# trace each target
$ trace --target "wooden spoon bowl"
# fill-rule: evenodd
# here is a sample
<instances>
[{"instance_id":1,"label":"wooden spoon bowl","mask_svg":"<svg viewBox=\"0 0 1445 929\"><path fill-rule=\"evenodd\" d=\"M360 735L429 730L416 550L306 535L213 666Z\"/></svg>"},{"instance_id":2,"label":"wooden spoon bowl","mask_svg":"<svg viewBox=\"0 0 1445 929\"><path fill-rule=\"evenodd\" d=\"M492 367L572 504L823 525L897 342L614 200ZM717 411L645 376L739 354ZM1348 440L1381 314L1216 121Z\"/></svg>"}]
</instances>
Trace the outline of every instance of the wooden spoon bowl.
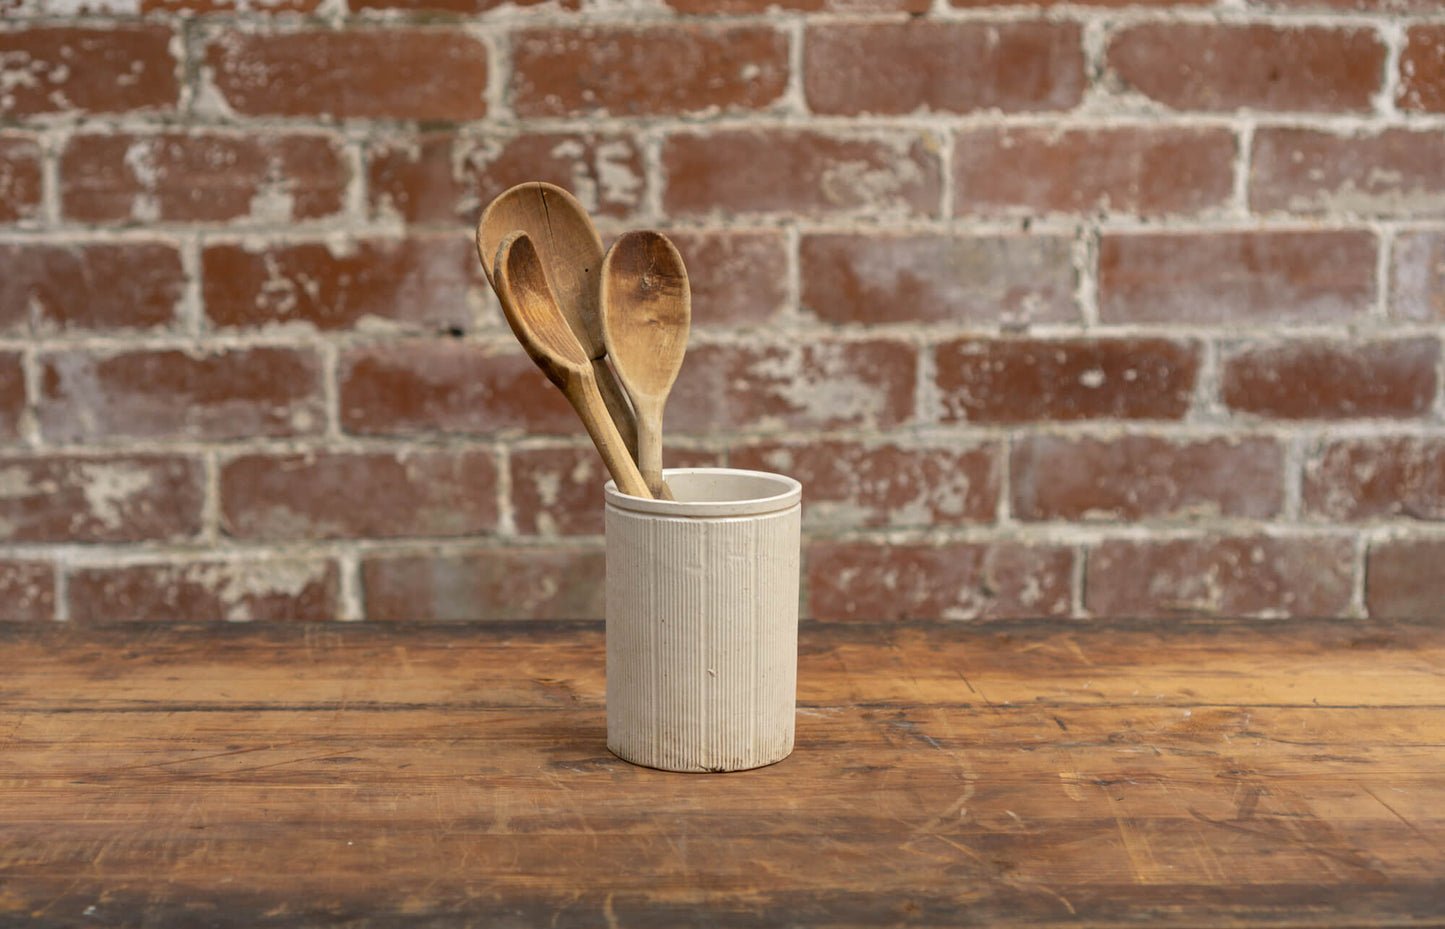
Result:
<instances>
[{"instance_id":1,"label":"wooden spoon bowl","mask_svg":"<svg viewBox=\"0 0 1445 929\"><path fill-rule=\"evenodd\" d=\"M618 238L604 257L600 291L602 330L615 371L631 399L637 417L639 469L655 497L663 495L661 443L663 409L682 364L690 331L690 285L681 255L667 237L655 231L630 232Z\"/></svg>"},{"instance_id":2,"label":"wooden spoon bowl","mask_svg":"<svg viewBox=\"0 0 1445 929\"><path fill-rule=\"evenodd\" d=\"M625 494L647 498L652 497L611 417L596 383L593 364L553 296L540 257L527 232L514 232L503 240L497 250L494 272L494 285L509 325L529 356L563 392L578 413L619 489Z\"/></svg>"}]
</instances>

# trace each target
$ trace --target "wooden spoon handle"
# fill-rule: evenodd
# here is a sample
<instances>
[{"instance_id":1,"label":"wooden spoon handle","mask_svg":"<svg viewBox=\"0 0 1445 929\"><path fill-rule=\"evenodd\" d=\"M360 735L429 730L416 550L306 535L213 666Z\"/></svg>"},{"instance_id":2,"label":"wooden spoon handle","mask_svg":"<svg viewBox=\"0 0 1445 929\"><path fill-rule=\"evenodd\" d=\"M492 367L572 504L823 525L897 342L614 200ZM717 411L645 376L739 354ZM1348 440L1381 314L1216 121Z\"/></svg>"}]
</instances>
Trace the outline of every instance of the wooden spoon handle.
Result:
<instances>
[{"instance_id":1,"label":"wooden spoon handle","mask_svg":"<svg viewBox=\"0 0 1445 929\"><path fill-rule=\"evenodd\" d=\"M565 394L578 413L619 490L626 494L647 499L653 498L622 438L594 378L589 376L573 377L564 388Z\"/></svg>"},{"instance_id":2,"label":"wooden spoon handle","mask_svg":"<svg viewBox=\"0 0 1445 929\"><path fill-rule=\"evenodd\" d=\"M638 454L638 438L635 414L612 369L603 357L592 360L592 365L597 388L630 457L635 461Z\"/></svg>"}]
</instances>

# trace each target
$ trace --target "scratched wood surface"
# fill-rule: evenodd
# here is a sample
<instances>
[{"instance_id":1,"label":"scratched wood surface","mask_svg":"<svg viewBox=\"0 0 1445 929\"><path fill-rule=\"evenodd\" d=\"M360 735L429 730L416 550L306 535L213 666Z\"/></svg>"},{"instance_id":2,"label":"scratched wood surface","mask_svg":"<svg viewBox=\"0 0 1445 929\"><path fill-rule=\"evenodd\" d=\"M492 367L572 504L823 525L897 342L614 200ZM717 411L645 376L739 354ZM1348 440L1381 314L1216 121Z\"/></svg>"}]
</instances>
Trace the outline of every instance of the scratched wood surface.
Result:
<instances>
[{"instance_id":1,"label":"scratched wood surface","mask_svg":"<svg viewBox=\"0 0 1445 929\"><path fill-rule=\"evenodd\" d=\"M719 927L896 925L1247 926L1445 925L1445 632L1420 624L1323 622L1177 625L805 625L801 637L797 751L774 767L732 775L672 775L626 765L605 751L603 640L599 625L536 623L495 627L235 626L191 629L0 626L0 926L396 926Z\"/></svg>"}]
</instances>

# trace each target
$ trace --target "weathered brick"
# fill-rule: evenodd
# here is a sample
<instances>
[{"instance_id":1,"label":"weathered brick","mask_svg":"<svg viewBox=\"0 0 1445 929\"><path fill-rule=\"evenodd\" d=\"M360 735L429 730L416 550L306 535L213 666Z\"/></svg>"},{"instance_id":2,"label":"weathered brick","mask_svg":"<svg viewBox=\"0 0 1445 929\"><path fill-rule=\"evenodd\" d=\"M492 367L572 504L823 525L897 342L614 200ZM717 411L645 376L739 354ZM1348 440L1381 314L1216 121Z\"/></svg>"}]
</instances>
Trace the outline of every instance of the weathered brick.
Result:
<instances>
[{"instance_id":1,"label":"weathered brick","mask_svg":"<svg viewBox=\"0 0 1445 929\"><path fill-rule=\"evenodd\" d=\"M203 500L203 468L197 459L179 456L140 455L109 458L82 456L61 456L37 458L0 457L0 539L11 542L109 543L143 541L172 541L192 537L200 531Z\"/></svg>"},{"instance_id":2,"label":"weathered brick","mask_svg":"<svg viewBox=\"0 0 1445 929\"><path fill-rule=\"evenodd\" d=\"M368 556L361 564L367 620L384 622L558 619L602 619L605 607L605 559L601 547L528 547L524 548L482 549L463 552Z\"/></svg>"},{"instance_id":3,"label":"weathered brick","mask_svg":"<svg viewBox=\"0 0 1445 929\"><path fill-rule=\"evenodd\" d=\"M796 344L755 346L705 345L689 349L686 367L676 383L667 408L667 428L674 434L700 434L729 429L772 431L797 428L885 428L905 422L913 415L917 359L914 347L901 341L879 339L853 342L809 340Z\"/></svg>"},{"instance_id":4,"label":"weathered brick","mask_svg":"<svg viewBox=\"0 0 1445 929\"><path fill-rule=\"evenodd\" d=\"M53 566L46 562L0 560L0 621L10 622L21 621L47 621L55 618L55 572Z\"/></svg>"},{"instance_id":5,"label":"weathered brick","mask_svg":"<svg viewBox=\"0 0 1445 929\"><path fill-rule=\"evenodd\" d=\"M506 431L524 431L531 434L576 434L583 428L569 404L518 347L498 348L450 341L408 340L343 351L339 368L340 419L343 430L359 435L490 434Z\"/></svg>"},{"instance_id":6,"label":"weathered brick","mask_svg":"<svg viewBox=\"0 0 1445 929\"><path fill-rule=\"evenodd\" d=\"M9 223L31 219L39 214L41 209L42 183L41 150L34 138L27 134L0 134L0 222Z\"/></svg>"},{"instance_id":7,"label":"weathered brick","mask_svg":"<svg viewBox=\"0 0 1445 929\"><path fill-rule=\"evenodd\" d=\"M0 351L0 444L18 442L20 425L26 402L26 393L22 363L22 355L18 352Z\"/></svg>"},{"instance_id":8,"label":"weathered brick","mask_svg":"<svg viewBox=\"0 0 1445 929\"><path fill-rule=\"evenodd\" d=\"M1445 521L1445 439L1404 436L1336 440L1328 443L1308 458L1303 472L1302 507L1307 516L1332 520L1351 520L1404 517L1417 520Z\"/></svg>"},{"instance_id":9,"label":"weathered brick","mask_svg":"<svg viewBox=\"0 0 1445 929\"><path fill-rule=\"evenodd\" d=\"M1367 555L1365 588L1365 599L1369 615L1374 618L1439 620L1441 603L1445 603L1445 539L1403 539L1373 543Z\"/></svg>"},{"instance_id":10,"label":"weathered brick","mask_svg":"<svg viewBox=\"0 0 1445 929\"><path fill-rule=\"evenodd\" d=\"M1075 555L1069 547L1053 545L1029 545L1008 541L982 543L902 544L863 541L857 542L813 542L805 552L806 615L821 620L995 619L1062 617L1071 613L1071 577Z\"/></svg>"},{"instance_id":11,"label":"weathered brick","mask_svg":"<svg viewBox=\"0 0 1445 929\"><path fill-rule=\"evenodd\" d=\"M412 223L464 224L473 230L483 207L499 194L517 184L533 181L550 182L571 191L594 216L629 217L642 207L645 179L641 150L634 137L616 133L550 133L474 138L438 133L400 141L374 143L368 154L368 175L371 211L380 216L394 215Z\"/></svg>"},{"instance_id":12,"label":"weathered brick","mask_svg":"<svg viewBox=\"0 0 1445 929\"><path fill-rule=\"evenodd\" d=\"M522 118L597 115L641 116L697 114L769 108L780 100L788 81L788 37L772 26L699 24L523 30L513 36L513 106Z\"/></svg>"},{"instance_id":13,"label":"weathered brick","mask_svg":"<svg viewBox=\"0 0 1445 929\"><path fill-rule=\"evenodd\" d=\"M694 327L743 327L763 325L773 321L788 301L786 240L780 230L712 231L682 231L667 232L685 261L691 292L691 322Z\"/></svg>"},{"instance_id":14,"label":"weathered brick","mask_svg":"<svg viewBox=\"0 0 1445 929\"><path fill-rule=\"evenodd\" d=\"M805 34L804 90L808 106L815 114L856 116L864 113L896 115L919 111L960 112L994 109L1009 113L1069 109L1080 102L1085 82L1083 49L1078 24L1057 22L952 23L918 19L900 23L878 22L811 25Z\"/></svg>"},{"instance_id":15,"label":"weathered brick","mask_svg":"<svg viewBox=\"0 0 1445 929\"><path fill-rule=\"evenodd\" d=\"M514 450L509 455L514 522L517 532L528 535L554 536L577 535L600 535L604 533L603 486L611 478L593 446L532 447ZM665 446L663 460L665 468L688 467L716 467L724 464L716 453Z\"/></svg>"},{"instance_id":16,"label":"weathered brick","mask_svg":"<svg viewBox=\"0 0 1445 929\"><path fill-rule=\"evenodd\" d=\"M1438 0L1247 0L1247 6L1263 9L1292 10L1340 10L1373 13L1399 14L1416 12L1433 13L1439 11Z\"/></svg>"},{"instance_id":17,"label":"weathered brick","mask_svg":"<svg viewBox=\"0 0 1445 929\"><path fill-rule=\"evenodd\" d=\"M1147 338L1047 340L967 338L942 343L935 349L936 377L941 404L941 421L993 423L1095 419L1181 419L1188 410L1200 364L1197 344Z\"/></svg>"},{"instance_id":18,"label":"weathered brick","mask_svg":"<svg viewBox=\"0 0 1445 929\"><path fill-rule=\"evenodd\" d=\"M774 8L802 12L879 13L900 12L919 14L927 12L930 5L928 0L665 0L668 6L680 13L687 14L715 14L719 15L765 13Z\"/></svg>"},{"instance_id":19,"label":"weathered brick","mask_svg":"<svg viewBox=\"0 0 1445 929\"><path fill-rule=\"evenodd\" d=\"M134 350L111 354L95 354L80 349L42 355L39 416L42 432L50 442L78 442L120 437L168 439L220 439L318 434L325 423L320 361L310 350L260 347L192 354L178 350Z\"/></svg>"},{"instance_id":20,"label":"weathered brick","mask_svg":"<svg viewBox=\"0 0 1445 929\"><path fill-rule=\"evenodd\" d=\"M1395 240L1392 253L1390 299L1390 315L1396 318L1422 322L1445 322L1445 234L1437 231L1402 232Z\"/></svg>"},{"instance_id":21,"label":"weathered brick","mask_svg":"<svg viewBox=\"0 0 1445 929\"><path fill-rule=\"evenodd\" d=\"M263 16L277 14L307 14L316 12L323 0L268 0L262 5L249 0L139 0L140 10L143 14L158 13L171 13L185 15L201 15L221 13L242 13L248 16Z\"/></svg>"},{"instance_id":22,"label":"weathered brick","mask_svg":"<svg viewBox=\"0 0 1445 929\"><path fill-rule=\"evenodd\" d=\"M342 210L350 171L338 140L330 136L291 134L227 134L209 132L192 135L177 133L135 135L127 133L75 135L60 156L60 189L62 212L71 219L87 222L148 222L152 221L217 222L245 219L277 223L313 219L334 214Z\"/></svg>"},{"instance_id":23,"label":"weathered brick","mask_svg":"<svg viewBox=\"0 0 1445 929\"><path fill-rule=\"evenodd\" d=\"M1401 54L1399 68L1400 80L1396 95L1396 104L1400 109L1411 112L1445 112L1445 25L1437 24L1414 25L1406 32L1406 45Z\"/></svg>"},{"instance_id":24,"label":"weathered brick","mask_svg":"<svg viewBox=\"0 0 1445 929\"><path fill-rule=\"evenodd\" d=\"M178 250L173 244L157 242L50 244L0 244L0 331L108 331L172 327L186 282Z\"/></svg>"},{"instance_id":25,"label":"weathered brick","mask_svg":"<svg viewBox=\"0 0 1445 929\"><path fill-rule=\"evenodd\" d=\"M1348 613L1355 572L1353 546L1349 539L1253 536L1170 540L1114 540L1102 542L1088 551L1085 580L1085 605L1090 614L1114 618L1176 618L1190 616L1245 617L1337 617Z\"/></svg>"},{"instance_id":26,"label":"weathered brick","mask_svg":"<svg viewBox=\"0 0 1445 929\"><path fill-rule=\"evenodd\" d=\"M460 332L471 328L471 301L474 291L485 284L471 235L447 234L393 239L370 239L270 245L224 244L207 246L202 253L202 294L207 318L217 327L228 328L297 323L325 331L389 324L412 329Z\"/></svg>"},{"instance_id":27,"label":"weathered brick","mask_svg":"<svg viewBox=\"0 0 1445 929\"><path fill-rule=\"evenodd\" d=\"M729 466L787 474L799 480L804 486L803 519L807 529L833 529L882 526L921 527L993 522L997 518L1002 456L998 443L943 442L882 440L866 442L820 439L757 443L732 449Z\"/></svg>"},{"instance_id":28,"label":"weathered brick","mask_svg":"<svg viewBox=\"0 0 1445 929\"><path fill-rule=\"evenodd\" d=\"M154 24L113 24L105 28L39 25L0 33L0 117L17 118L54 113L116 113L173 108L179 100L178 63L168 48L175 34L169 26Z\"/></svg>"},{"instance_id":29,"label":"weathered brick","mask_svg":"<svg viewBox=\"0 0 1445 929\"><path fill-rule=\"evenodd\" d=\"M1220 395L1231 410L1284 419L1340 419L1362 417L1415 417L1428 411L1437 390L1436 368L1441 346L1432 338L1409 338L1384 341L1332 342L1317 340L1235 346L1225 354Z\"/></svg>"},{"instance_id":30,"label":"weathered brick","mask_svg":"<svg viewBox=\"0 0 1445 929\"><path fill-rule=\"evenodd\" d=\"M1015 439L1011 460L1012 514L1023 521L1054 520L1128 522L1153 519L1207 518L1226 517L1263 519L1279 515L1283 503L1284 457L1280 444L1272 438L1224 438L1181 440L1139 435L1107 439L1028 435Z\"/></svg>"},{"instance_id":31,"label":"weathered brick","mask_svg":"<svg viewBox=\"0 0 1445 929\"><path fill-rule=\"evenodd\" d=\"M939 322L983 324L1017 328L1036 323L1078 321L1073 294L1075 286L1071 239L1057 236L982 236L926 234L898 235L808 234L800 242L801 303L804 310L825 321L839 323Z\"/></svg>"},{"instance_id":32,"label":"weathered brick","mask_svg":"<svg viewBox=\"0 0 1445 929\"><path fill-rule=\"evenodd\" d=\"M1368 312L1375 298L1376 239L1367 231L1107 234L1100 239L1098 294L1100 320L1110 323L1142 322L1212 324L1240 322L1270 324L1325 324L1357 320Z\"/></svg>"},{"instance_id":33,"label":"weathered brick","mask_svg":"<svg viewBox=\"0 0 1445 929\"><path fill-rule=\"evenodd\" d=\"M208 623L221 622L331 621L339 617L339 571L334 561L289 558L249 561L209 561L180 564L155 563L109 567L85 567L71 571L67 586L71 621L85 626L122 622Z\"/></svg>"},{"instance_id":34,"label":"weathered brick","mask_svg":"<svg viewBox=\"0 0 1445 929\"><path fill-rule=\"evenodd\" d=\"M272 540L476 535L495 531L498 513L496 460L490 451L425 451L393 453L313 453L286 455L245 455L226 462L220 470L219 487L222 529L236 538Z\"/></svg>"},{"instance_id":35,"label":"weathered brick","mask_svg":"<svg viewBox=\"0 0 1445 929\"><path fill-rule=\"evenodd\" d=\"M352 12L375 11L396 11L424 15L431 14L473 16L504 7L520 7L543 6L556 10L575 11L580 8L580 0L349 0L348 7Z\"/></svg>"},{"instance_id":36,"label":"weathered brick","mask_svg":"<svg viewBox=\"0 0 1445 929\"><path fill-rule=\"evenodd\" d=\"M1024 5L1043 8L1051 8L1063 3L1074 5L1092 7L1122 7L1161 8L1211 5L1215 0L950 0L950 5L955 8L971 8Z\"/></svg>"},{"instance_id":37,"label":"weathered brick","mask_svg":"<svg viewBox=\"0 0 1445 929\"><path fill-rule=\"evenodd\" d=\"M1390 129L1374 133L1343 136L1308 129L1260 128L1254 137L1249 194L1251 209L1262 212L1280 211L1309 215L1331 213L1402 218L1445 216L1445 171L1441 170L1440 150L1445 149L1445 132Z\"/></svg>"},{"instance_id":38,"label":"weathered brick","mask_svg":"<svg viewBox=\"0 0 1445 929\"><path fill-rule=\"evenodd\" d=\"M662 167L666 182L663 197L664 209L672 215L782 213L801 217L856 214L879 216L938 216L941 182L937 140L930 135L897 131L885 137L837 136L808 131L744 129L670 135L662 144Z\"/></svg>"},{"instance_id":39,"label":"weathered brick","mask_svg":"<svg viewBox=\"0 0 1445 929\"><path fill-rule=\"evenodd\" d=\"M1229 111L1242 108L1270 111L1334 112L1368 112L1384 77L1385 45L1374 29L1245 24L1154 22L1127 28L1113 38L1108 48L1108 65L1124 86L1178 110Z\"/></svg>"},{"instance_id":40,"label":"weathered brick","mask_svg":"<svg viewBox=\"0 0 1445 929\"><path fill-rule=\"evenodd\" d=\"M1180 127L1123 127L1072 129L1024 128L961 130L956 141L953 166L955 213L1013 217L1065 212L1141 215L1194 214L1225 206L1232 195L1236 139L1227 129Z\"/></svg>"},{"instance_id":41,"label":"weathered brick","mask_svg":"<svg viewBox=\"0 0 1445 929\"><path fill-rule=\"evenodd\" d=\"M244 115L316 116L418 120L476 120L486 116L487 51L479 39L461 30L420 29L394 26L383 29L312 30L271 34L230 30L218 35L205 50L214 84L232 110Z\"/></svg>"}]
</instances>

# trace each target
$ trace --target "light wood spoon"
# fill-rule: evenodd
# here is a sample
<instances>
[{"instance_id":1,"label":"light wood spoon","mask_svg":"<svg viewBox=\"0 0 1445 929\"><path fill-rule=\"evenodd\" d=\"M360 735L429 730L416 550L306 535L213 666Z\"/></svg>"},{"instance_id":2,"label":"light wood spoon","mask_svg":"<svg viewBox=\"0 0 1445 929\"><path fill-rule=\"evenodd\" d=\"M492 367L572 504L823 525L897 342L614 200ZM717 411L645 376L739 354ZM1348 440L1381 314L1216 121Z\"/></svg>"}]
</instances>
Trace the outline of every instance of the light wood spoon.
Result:
<instances>
[{"instance_id":1,"label":"light wood spoon","mask_svg":"<svg viewBox=\"0 0 1445 929\"><path fill-rule=\"evenodd\" d=\"M526 352L574 406L620 491L633 496L651 498L649 492L610 415L596 384L594 367L553 296L540 257L527 232L514 232L502 241L496 253L494 285L507 320Z\"/></svg>"},{"instance_id":2,"label":"light wood spoon","mask_svg":"<svg viewBox=\"0 0 1445 929\"><path fill-rule=\"evenodd\" d=\"M543 182L532 182L512 187L496 197L481 215L476 234L478 251L486 278L496 290L495 260L501 241L516 230L529 233L554 297L592 365L597 386L630 454L635 457L637 445L635 416L605 359L606 353L598 306L600 269L603 257L603 243L585 208L565 189Z\"/></svg>"},{"instance_id":3,"label":"light wood spoon","mask_svg":"<svg viewBox=\"0 0 1445 929\"><path fill-rule=\"evenodd\" d=\"M662 478L662 411L683 362L690 329L690 285L683 261L675 246L661 233L650 231L628 232L615 241L604 257L600 289L602 331L612 362L632 401L636 413L638 436L638 466L653 496L671 499Z\"/></svg>"}]
</instances>

